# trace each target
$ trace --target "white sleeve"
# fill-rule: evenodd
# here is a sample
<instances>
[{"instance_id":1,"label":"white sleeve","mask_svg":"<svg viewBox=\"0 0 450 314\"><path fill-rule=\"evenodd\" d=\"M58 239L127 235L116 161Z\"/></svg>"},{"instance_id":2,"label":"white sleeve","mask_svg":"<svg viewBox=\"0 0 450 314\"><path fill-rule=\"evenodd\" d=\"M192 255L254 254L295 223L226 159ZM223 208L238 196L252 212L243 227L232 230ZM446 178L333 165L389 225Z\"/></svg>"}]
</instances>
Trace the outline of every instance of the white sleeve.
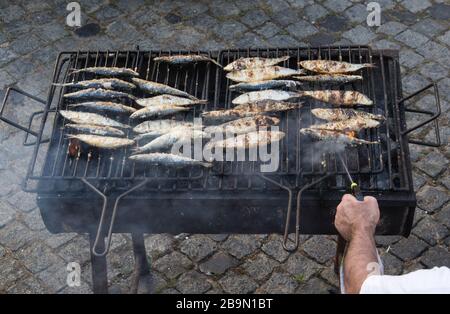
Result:
<instances>
[{"instance_id":1,"label":"white sleeve","mask_svg":"<svg viewBox=\"0 0 450 314\"><path fill-rule=\"evenodd\" d=\"M380 275L374 275L367 277L361 288L360 293L363 294L413 294L417 293L434 294L450 294L450 269L446 267L434 267L433 269L425 270L419 270L403 275L398 276Z\"/></svg>"}]
</instances>

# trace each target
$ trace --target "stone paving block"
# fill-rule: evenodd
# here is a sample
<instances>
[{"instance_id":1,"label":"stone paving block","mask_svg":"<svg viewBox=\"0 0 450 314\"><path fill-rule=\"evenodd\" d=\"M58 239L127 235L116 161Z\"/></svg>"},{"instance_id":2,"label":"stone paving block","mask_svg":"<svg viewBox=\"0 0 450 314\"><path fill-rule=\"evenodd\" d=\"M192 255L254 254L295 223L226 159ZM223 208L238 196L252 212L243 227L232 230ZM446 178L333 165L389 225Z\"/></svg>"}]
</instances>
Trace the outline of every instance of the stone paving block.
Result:
<instances>
[{"instance_id":1,"label":"stone paving block","mask_svg":"<svg viewBox=\"0 0 450 314\"><path fill-rule=\"evenodd\" d=\"M377 246L387 247L399 241L404 238L401 236L376 236L375 238Z\"/></svg>"},{"instance_id":2,"label":"stone paving block","mask_svg":"<svg viewBox=\"0 0 450 314\"><path fill-rule=\"evenodd\" d=\"M9 294L42 294L47 293L45 286L41 284L41 283L37 278L33 276L29 276L24 279L19 281L13 286L9 288L6 292Z\"/></svg>"},{"instance_id":3,"label":"stone paving block","mask_svg":"<svg viewBox=\"0 0 450 314\"><path fill-rule=\"evenodd\" d=\"M421 34L416 32L409 29L407 29L396 36L395 35L395 39L413 48L415 48L419 47L423 45L428 41L427 37Z\"/></svg>"},{"instance_id":4,"label":"stone paving block","mask_svg":"<svg viewBox=\"0 0 450 314\"><path fill-rule=\"evenodd\" d=\"M412 30L419 32L428 37L432 37L446 30L446 27L441 24L433 19L428 18L426 19L421 19L419 22L412 26Z\"/></svg>"},{"instance_id":5,"label":"stone paving block","mask_svg":"<svg viewBox=\"0 0 450 314\"><path fill-rule=\"evenodd\" d=\"M252 28L253 28L262 24L269 20L269 17L262 10L258 9L259 10L251 10L246 13L241 19L240 17L240 21L245 24Z\"/></svg>"},{"instance_id":6,"label":"stone paving block","mask_svg":"<svg viewBox=\"0 0 450 314\"><path fill-rule=\"evenodd\" d=\"M325 263L335 255L335 242L332 241L325 236L314 236L303 244L302 248L308 255L316 260L320 263Z\"/></svg>"},{"instance_id":7,"label":"stone paving block","mask_svg":"<svg viewBox=\"0 0 450 314\"><path fill-rule=\"evenodd\" d=\"M429 212L433 212L440 207L447 201L449 200L449 192L440 187L435 187L428 185L426 185L420 189L416 196L418 201L418 205L420 208Z\"/></svg>"},{"instance_id":8,"label":"stone paving block","mask_svg":"<svg viewBox=\"0 0 450 314\"><path fill-rule=\"evenodd\" d=\"M60 291L66 287L68 287L67 283L67 279L69 274L66 263L61 262L53 264L46 269L40 272L36 276L48 288L50 293L56 293Z\"/></svg>"},{"instance_id":9,"label":"stone paving block","mask_svg":"<svg viewBox=\"0 0 450 314\"><path fill-rule=\"evenodd\" d=\"M392 246L390 252L394 255L400 258L405 261L411 260L417 257L424 251L425 251L428 246L425 242L421 240L414 236L410 236L410 237L403 239L397 243Z\"/></svg>"},{"instance_id":10,"label":"stone paving block","mask_svg":"<svg viewBox=\"0 0 450 314\"><path fill-rule=\"evenodd\" d=\"M414 191L416 192L427 182L427 178L416 170L413 170L413 181Z\"/></svg>"},{"instance_id":11,"label":"stone paving block","mask_svg":"<svg viewBox=\"0 0 450 314\"><path fill-rule=\"evenodd\" d=\"M75 233L63 233L61 234L50 234L46 235L45 242L45 244L54 249L55 249L68 242L72 239L78 235Z\"/></svg>"},{"instance_id":12,"label":"stone paving block","mask_svg":"<svg viewBox=\"0 0 450 314\"><path fill-rule=\"evenodd\" d=\"M108 279L110 282L114 282L124 280L130 277L134 269L135 264L134 261L134 257L133 252L131 248L127 249L123 249L107 255L107 259Z\"/></svg>"},{"instance_id":13,"label":"stone paving block","mask_svg":"<svg viewBox=\"0 0 450 314\"><path fill-rule=\"evenodd\" d=\"M290 36L286 35L279 34L279 35L274 36L268 41L274 46L278 46L282 47L283 46L287 47L292 46L296 46L301 44L299 41Z\"/></svg>"},{"instance_id":14,"label":"stone paving block","mask_svg":"<svg viewBox=\"0 0 450 314\"><path fill-rule=\"evenodd\" d=\"M328 284L324 281L319 278L315 277L314 277L306 283L300 286L296 291L296 293L303 294L329 294L329 290L334 290L333 287Z\"/></svg>"},{"instance_id":15,"label":"stone paving block","mask_svg":"<svg viewBox=\"0 0 450 314\"><path fill-rule=\"evenodd\" d=\"M423 159L416 163L416 166L431 177L435 178L445 170L449 165L449 161L443 154L435 150L430 153Z\"/></svg>"},{"instance_id":16,"label":"stone paving block","mask_svg":"<svg viewBox=\"0 0 450 314\"><path fill-rule=\"evenodd\" d=\"M416 73L415 73L402 77L402 85L405 95L407 95L411 94L424 87L430 83L425 77Z\"/></svg>"},{"instance_id":17,"label":"stone paving block","mask_svg":"<svg viewBox=\"0 0 450 314\"><path fill-rule=\"evenodd\" d=\"M257 291L257 293L278 294L289 294L293 293L298 286L298 284L294 278L290 275L285 273L274 272L271 277L267 281L267 282L260 287Z\"/></svg>"},{"instance_id":18,"label":"stone paving block","mask_svg":"<svg viewBox=\"0 0 450 314\"><path fill-rule=\"evenodd\" d=\"M177 277L184 272L190 269L193 265L191 261L184 255L175 251L162 257L155 261L152 265L157 270L162 273L170 279L176 278Z\"/></svg>"},{"instance_id":19,"label":"stone paving block","mask_svg":"<svg viewBox=\"0 0 450 314\"><path fill-rule=\"evenodd\" d=\"M257 288L257 284L254 280L249 277L245 275L240 273L231 272L229 272L223 277L219 280L219 284L226 293L239 294L247 294L253 292Z\"/></svg>"},{"instance_id":20,"label":"stone paving block","mask_svg":"<svg viewBox=\"0 0 450 314\"><path fill-rule=\"evenodd\" d=\"M258 255L249 259L243 264L243 268L251 277L256 279L261 280L268 276L278 264L277 262L269 257L263 253L259 253Z\"/></svg>"},{"instance_id":21,"label":"stone paving block","mask_svg":"<svg viewBox=\"0 0 450 314\"><path fill-rule=\"evenodd\" d=\"M426 43L417 47L417 52L426 58L439 62L440 64L446 66L448 69L450 57L448 53L448 49L442 45L437 43L433 41L430 41Z\"/></svg>"},{"instance_id":22,"label":"stone paving block","mask_svg":"<svg viewBox=\"0 0 450 314\"><path fill-rule=\"evenodd\" d=\"M208 280L206 276L196 271L191 271L186 273L185 273L179 277L176 287L181 293L185 293L198 294L204 293L212 287Z\"/></svg>"},{"instance_id":23,"label":"stone paving block","mask_svg":"<svg viewBox=\"0 0 450 314\"><path fill-rule=\"evenodd\" d=\"M317 25L325 29L329 32L339 32L344 30L348 28L348 22L346 18L339 15L337 15L331 14L322 19Z\"/></svg>"},{"instance_id":24,"label":"stone paving block","mask_svg":"<svg viewBox=\"0 0 450 314\"><path fill-rule=\"evenodd\" d=\"M384 274L387 275L398 275L402 274L402 268L403 262L399 259L388 253L383 253L385 254L380 254L380 258L382 259L384 270Z\"/></svg>"},{"instance_id":25,"label":"stone paving block","mask_svg":"<svg viewBox=\"0 0 450 314\"><path fill-rule=\"evenodd\" d=\"M4 257L6 254L6 249L2 246L0 246L0 258Z\"/></svg>"},{"instance_id":26,"label":"stone paving block","mask_svg":"<svg viewBox=\"0 0 450 314\"><path fill-rule=\"evenodd\" d=\"M152 235L145 238L145 244L147 255L154 259L159 256L163 255L171 251L174 243L174 239L172 235L166 234L154 234L156 235Z\"/></svg>"},{"instance_id":27,"label":"stone paving block","mask_svg":"<svg viewBox=\"0 0 450 314\"><path fill-rule=\"evenodd\" d=\"M450 46L450 30L447 30L445 34L441 36L438 37L438 41L439 40L443 43L448 44L446 45Z\"/></svg>"},{"instance_id":28,"label":"stone paving block","mask_svg":"<svg viewBox=\"0 0 450 314\"><path fill-rule=\"evenodd\" d=\"M414 13L417 13L424 10L432 5L428 0L405 0L401 3L403 7Z\"/></svg>"},{"instance_id":29,"label":"stone paving block","mask_svg":"<svg viewBox=\"0 0 450 314\"><path fill-rule=\"evenodd\" d=\"M261 249L267 254L273 258L280 262L283 262L288 258L289 254L282 246L283 238L281 235L271 235L268 242L263 245Z\"/></svg>"},{"instance_id":30,"label":"stone paving block","mask_svg":"<svg viewBox=\"0 0 450 314\"><path fill-rule=\"evenodd\" d=\"M227 21L225 22L221 22L212 27L212 31L218 36L223 39L228 40L232 39L248 30L247 29L247 27L243 25L243 24L236 21Z\"/></svg>"},{"instance_id":31,"label":"stone paving block","mask_svg":"<svg viewBox=\"0 0 450 314\"><path fill-rule=\"evenodd\" d=\"M375 42L372 45L372 47L374 47L377 49L395 49L399 50L401 48L400 45L395 42L383 39Z\"/></svg>"},{"instance_id":32,"label":"stone paving block","mask_svg":"<svg viewBox=\"0 0 450 314\"><path fill-rule=\"evenodd\" d=\"M90 260L90 251L89 240L85 237L79 235L69 242L61 247L57 251L58 255L62 258L67 262L78 262L81 266L85 263Z\"/></svg>"},{"instance_id":33,"label":"stone paving block","mask_svg":"<svg viewBox=\"0 0 450 314\"><path fill-rule=\"evenodd\" d=\"M15 259L9 257L5 257L0 260L0 291L7 289L20 280L29 274L23 265Z\"/></svg>"},{"instance_id":34,"label":"stone paving block","mask_svg":"<svg viewBox=\"0 0 450 314\"><path fill-rule=\"evenodd\" d=\"M435 62L431 62L423 65L422 66L420 70L420 73L431 80L435 81L448 76L448 69L445 68L441 65Z\"/></svg>"},{"instance_id":35,"label":"stone paving block","mask_svg":"<svg viewBox=\"0 0 450 314\"><path fill-rule=\"evenodd\" d=\"M327 283L334 287L339 287L339 279L337 274L335 273L334 269L335 268L331 266L326 268L320 273L320 278L324 279Z\"/></svg>"},{"instance_id":36,"label":"stone paving block","mask_svg":"<svg viewBox=\"0 0 450 314\"><path fill-rule=\"evenodd\" d=\"M291 25L287 27L287 29L291 35L296 37L298 38L302 38L310 36L318 32L318 29L307 22L303 20L298 21L298 22Z\"/></svg>"},{"instance_id":37,"label":"stone paving block","mask_svg":"<svg viewBox=\"0 0 450 314\"><path fill-rule=\"evenodd\" d=\"M284 29L289 25L295 23L300 20L301 20L301 15L300 15L294 10L288 10L286 11L279 11L271 15L270 18L271 21L277 24L282 28Z\"/></svg>"},{"instance_id":38,"label":"stone paving block","mask_svg":"<svg viewBox=\"0 0 450 314\"><path fill-rule=\"evenodd\" d=\"M407 28L407 26L401 23L394 21L389 21L391 22L384 23L379 26L376 31L379 33L383 33L390 36L394 36L401 32Z\"/></svg>"},{"instance_id":39,"label":"stone paving block","mask_svg":"<svg viewBox=\"0 0 450 314\"><path fill-rule=\"evenodd\" d=\"M450 5L445 3L436 3L429 7L427 11L428 11L432 18L439 19L439 20L448 21L450 18Z\"/></svg>"},{"instance_id":40,"label":"stone paving block","mask_svg":"<svg viewBox=\"0 0 450 314\"><path fill-rule=\"evenodd\" d=\"M229 234L208 234L208 238L209 237L213 240L217 242L222 242L226 240L228 238Z\"/></svg>"},{"instance_id":41,"label":"stone paving block","mask_svg":"<svg viewBox=\"0 0 450 314\"><path fill-rule=\"evenodd\" d=\"M15 251L22 247L29 242L35 237L36 233L32 232L21 223L17 222L18 221L13 221L8 224L3 228L0 229L0 243L13 251Z\"/></svg>"},{"instance_id":42,"label":"stone paving block","mask_svg":"<svg viewBox=\"0 0 450 314\"><path fill-rule=\"evenodd\" d=\"M413 232L415 235L431 245L432 246L436 245L439 241L445 238L449 233L448 229L443 225L439 222L434 219L430 216L426 216L420 221L414 229Z\"/></svg>"},{"instance_id":43,"label":"stone paving block","mask_svg":"<svg viewBox=\"0 0 450 314\"><path fill-rule=\"evenodd\" d=\"M366 20L367 16L367 11L365 6L361 4L355 4L355 5L351 7L344 12L344 15L352 22L356 23L360 23Z\"/></svg>"},{"instance_id":44,"label":"stone paving block","mask_svg":"<svg viewBox=\"0 0 450 314\"><path fill-rule=\"evenodd\" d=\"M330 42L334 43L336 41L337 37L331 34L314 34L308 38L308 42L313 46L321 46L329 44Z\"/></svg>"},{"instance_id":45,"label":"stone paving block","mask_svg":"<svg viewBox=\"0 0 450 314\"><path fill-rule=\"evenodd\" d=\"M239 259L252 253L261 246L261 242L262 238L260 235L231 235L222 245L223 249L232 255Z\"/></svg>"},{"instance_id":46,"label":"stone paving block","mask_svg":"<svg viewBox=\"0 0 450 314\"><path fill-rule=\"evenodd\" d=\"M194 235L183 241L180 247L181 252L185 254L195 261L199 261L212 254L217 248L217 244L211 239L204 235Z\"/></svg>"},{"instance_id":47,"label":"stone paving block","mask_svg":"<svg viewBox=\"0 0 450 314\"><path fill-rule=\"evenodd\" d=\"M241 13L241 10L234 4L229 1L223 0L217 0L219 1L214 1L213 5L211 6L211 10L212 14L223 19L238 15Z\"/></svg>"},{"instance_id":48,"label":"stone paving block","mask_svg":"<svg viewBox=\"0 0 450 314\"><path fill-rule=\"evenodd\" d=\"M15 218L16 212L12 207L11 205L2 200L0 200L0 228L1 228L5 226Z\"/></svg>"},{"instance_id":49,"label":"stone paving block","mask_svg":"<svg viewBox=\"0 0 450 314\"><path fill-rule=\"evenodd\" d=\"M324 267L313 260L306 257L299 252L297 252L290 256L288 260L282 267L299 281L305 281L309 279L313 275L320 271Z\"/></svg>"},{"instance_id":50,"label":"stone paving block","mask_svg":"<svg viewBox=\"0 0 450 314\"><path fill-rule=\"evenodd\" d=\"M179 7L177 11L183 16L187 18L197 16L203 13L208 10L208 6L204 3L198 2L194 2L187 5L186 5Z\"/></svg>"},{"instance_id":51,"label":"stone paving block","mask_svg":"<svg viewBox=\"0 0 450 314\"><path fill-rule=\"evenodd\" d=\"M440 246L436 246L431 248L421 257L421 262L426 266L429 268L445 266L450 268L450 255L449 248L447 247Z\"/></svg>"},{"instance_id":52,"label":"stone paving block","mask_svg":"<svg viewBox=\"0 0 450 314\"><path fill-rule=\"evenodd\" d=\"M329 14L329 11L325 8L322 6L318 4L314 4L310 6L309 6L304 9L305 16L307 17L309 21L314 22L322 18L328 14Z\"/></svg>"},{"instance_id":53,"label":"stone paving block","mask_svg":"<svg viewBox=\"0 0 450 314\"><path fill-rule=\"evenodd\" d=\"M45 269L54 264L61 263L63 262L61 258L54 254L48 246L39 241L31 244L27 247L23 249L17 250L17 256L32 273L36 273L41 271Z\"/></svg>"},{"instance_id":54,"label":"stone paving block","mask_svg":"<svg viewBox=\"0 0 450 314\"><path fill-rule=\"evenodd\" d=\"M368 44L372 42L376 36L372 31L367 28L360 25L354 28L353 28L346 32L344 32L342 36L356 44L356 43L361 44Z\"/></svg>"},{"instance_id":55,"label":"stone paving block","mask_svg":"<svg viewBox=\"0 0 450 314\"><path fill-rule=\"evenodd\" d=\"M341 12L345 10L347 8L353 4L349 1L345 0L327 0L324 2L324 6L331 10L335 12Z\"/></svg>"},{"instance_id":56,"label":"stone paving block","mask_svg":"<svg viewBox=\"0 0 450 314\"><path fill-rule=\"evenodd\" d=\"M229 269L239 264L238 260L227 254L222 252L218 252L201 264L199 266L200 271L208 275L220 275L224 273Z\"/></svg>"},{"instance_id":57,"label":"stone paving block","mask_svg":"<svg viewBox=\"0 0 450 314\"><path fill-rule=\"evenodd\" d=\"M447 205L443 207L443 209L438 212L435 216L436 220L450 228L450 204L447 204Z\"/></svg>"},{"instance_id":58,"label":"stone paving block","mask_svg":"<svg viewBox=\"0 0 450 314\"><path fill-rule=\"evenodd\" d=\"M22 18L26 13L20 6L16 5L10 5L8 6L7 6L1 10L0 11L0 19L2 22L7 24L15 20L18 20Z\"/></svg>"},{"instance_id":59,"label":"stone paving block","mask_svg":"<svg viewBox=\"0 0 450 314\"><path fill-rule=\"evenodd\" d=\"M24 212L30 212L37 207L36 196L35 194L21 191L16 192L14 195L7 198L7 201L14 207Z\"/></svg>"},{"instance_id":60,"label":"stone paving block","mask_svg":"<svg viewBox=\"0 0 450 314\"><path fill-rule=\"evenodd\" d=\"M44 230L46 228L42 220L42 218L39 209L38 210L37 208L30 212L31 213L24 214L22 220L27 227L31 230L36 231Z\"/></svg>"}]
</instances>

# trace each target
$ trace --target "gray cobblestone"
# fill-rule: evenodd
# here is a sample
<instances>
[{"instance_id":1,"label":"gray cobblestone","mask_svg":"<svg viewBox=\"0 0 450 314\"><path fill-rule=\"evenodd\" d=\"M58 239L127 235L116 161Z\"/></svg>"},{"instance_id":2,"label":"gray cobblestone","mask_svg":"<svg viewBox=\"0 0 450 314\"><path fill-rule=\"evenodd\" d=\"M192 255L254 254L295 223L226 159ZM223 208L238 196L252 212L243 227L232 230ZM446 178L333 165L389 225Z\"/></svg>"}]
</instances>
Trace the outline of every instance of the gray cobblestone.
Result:
<instances>
[{"instance_id":1,"label":"gray cobblestone","mask_svg":"<svg viewBox=\"0 0 450 314\"><path fill-rule=\"evenodd\" d=\"M443 3L436 3L429 8L428 11L433 18L438 19L445 21L449 21L447 20L450 19L450 5Z\"/></svg>"},{"instance_id":2,"label":"gray cobblestone","mask_svg":"<svg viewBox=\"0 0 450 314\"><path fill-rule=\"evenodd\" d=\"M445 238L449 233L448 229L431 217L426 215L418 224L414 229L414 234L431 245L434 246L441 240Z\"/></svg>"},{"instance_id":3,"label":"gray cobblestone","mask_svg":"<svg viewBox=\"0 0 450 314\"><path fill-rule=\"evenodd\" d=\"M447 30L445 34L441 36L438 37L439 40L444 43L448 45L449 47L450 45L450 30Z\"/></svg>"},{"instance_id":4,"label":"gray cobblestone","mask_svg":"<svg viewBox=\"0 0 450 314\"><path fill-rule=\"evenodd\" d=\"M449 228L450 228L450 204L447 204L440 212L436 214L436 219L445 225Z\"/></svg>"},{"instance_id":5,"label":"gray cobblestone","mask_svg":"<svg viewBox=\"0 0 450 314\"><path fill-rule=\"evenodd\" d=\"M448 67L448 61L450 60L450 56L447 52L447 48L433 41L430 41L426 43L417 47L417 51L423 56L431 60L437 61L438 62L442 65Z\"/></svg>"},{"instance_id":6,"label":"gray cobblestone","mask_svg":"<svg viewBox=\"0 0 450 314\"><path fill-rule=\"evenodd\" d=\"M63 261L51 251L49 247L45 246L42 242L36 242L31 245L25 248L18 251L17 256L22 260L24 264L32 273L36 273L41 271L47 268L52 265Z\"/></svg>"},{"instance_id":7,"label":"gray cobblestone","mask_svg":"<svg viewBox=\"0 0 450 314\"><path fill-rule=\"evenodd\" d=\"M42 285L40 281L33 276L30 276L26 278L17 282L18 283L11 287L6 291L9 294L42 294L46 293L46 289L44 285Z\"/></svg>"},{"instance_id":8,"label":"gray cobblestone","mask_svg":"<svg viewBox=\"0 0 450 314\"><path fill-rule=\"evenodd\" d=\"M269 239L269 241L262 246L262 250L267 254L278 261L281 262L285 261L288 257L289 253L283 249L282 242L283 240L281 235L272 235Z\"/></svg>"},{"instance_id":9,"label":"gray cobblestone","mask_svg":"<svg viewBox=\"0 0 450 314\"><path fill-rule=\"evenodd\" d=\"M328 294L330 289L334 288L333 287L327 284L327 283L320 279L316 277L314 277L306 283L301 286L297 289L296 293L303 294Z\"/></svg>"},{"instance_id":10,"label":"gray cobblestone","mask_svg":"<svg viewBox=\"0 0 450 314\"><path fill-rule=\"evenodd\" d=\"M0 259L0 265L3 267L0 267L0 290L6 290L16 282L21 279L25 277L28 273L24 267L15 259L8 257Z\"/></svg>"},{"instance_id":11,"label":"gray cobblestone","mask_svg":"<svg viewBox=\"0 0 450 314\"><path fill-rule=\"evenodd\" d=\"M85 263L90 260L90 256L89 241L85 237L81 236L77 236L72 240L58 249L58 254L67 262L77 262L81 265Z\"/></svg>"},{"instance_id":12,"label":"gray cobblestone","mask_svg":"<svg viewBox=\"0 0 450 314\"><path fill-rule=\"evenodd\" d=\"M287 294L294 293L295 289L297 288L298 284L290 275L284 273L274 272L267 282L256 292L262 293L275 294Z\"/></svg>"},{"instance_id":13,"label":"gray cobblestone","mask_svg":"<svg viewBox=\"0 0 450 314\"><path fill-rule=\"evenodd\" d=\"M391 253L405 261L411 260L419 256L422 252L426 250L427 244L423 241L414 236L410 236L410 237L403 239L391 247Z\"/></svg>"},{"instance_id":14,"label":"gray cobblestone","mask_svg":"<svg viewBox=\"0 0 450 314\"><path fill-rule=\"evenodd\" d=\"M228 272L223 278L219 280L219 283L225 292L229 293L238 294L247 294L253 292L257 288L257 284L254 280L247 276L242 274L233 272Z\"/></svg>"},{"instance_id":15,"label":"gray cobblestone","mask_svg":"<svg viewBox=\"0 0 450 314\"><path fill-rule=\"evenodd\" d=\"M264 253L260 253L253 258L248 260L247 260L243 267L248 274L253 278L256 278L257 280L261 280L268 276L278 264L277 262L268 257Z\"/></svg>"},{"instance_id":16,"label":"gray cobblestone","mask_svg":"<svg viewBox=\"0 0 450 314\"><path fill-rule=\"evenodd\" d=\"M345 0L339 1L341 0L328 0L324 2L324 6L331 10L335 12L340 12L344 11L347 8L353 4L349 1Z\"/></svg>"},{"instance_id":17,"label":"gray cobblestone","mask_svg":"<svg viewBox=\"0 0 450 314\"><path fill-rule=\"evenodd\" d=\"M247 12L240 20L242 22L252 28L253 28L262 24L269 20L269 17L261 10L252 10Z\"/></svg>"},{"instance_id":18,"label":"gray cobblestone","mask_svg":"<svg viewBox=\"0 0 450 314\"><path fill-rule=\"evenodd\" d=\"M206 257L210 255L217 249L217 245L214 241L207 237L203 235L194 235L196 236L189 237L189 239L184 240L180 247L181 252L185 254L195 261L199 261Z\"/></svg>"},{"instance_id":19,"label":"gray cobblestone","mask_svg":"<svg viewBox=\"0 0 450 314\"><path fill-rule=\"evenodd\" d=\"M248 255L252 253L261 246L261 236L257 235L244 235L240 236L232 235L223 243L223 248L232 255L238 258L241 258Z\"/></svg>"},{"instance_id":20,"label":"gray cobblestone","mask_svg":"<svg viewBox=\"0 0 450 314\"><path fill-rule=\"evenodd\" d=\"M450 253L448 247L438 246L429 249L424 255L421 259L421 262L429 268L435 267L436 266L438 267L443 266L450 267Z\"/></svg>"},{"instance_id":21,"label":"gray cobblestone","mask_svg":"<svg viewBox=\"0 0 450 314\"><path fill-rule=\"evenodd\" d=\"M402 261L392 255L393 254L386 253L382 254L379 254L383 262L384 272L385 275L398 275L402 274L403 265Z\"/></svg>"},{"instance_id":22,"label":"gray cobblestone","mask_svg":"<svg viewBox=\"0 0 450 314\"><path fill-rule=\"evenodd\" d=\"M227 254L222 252L215 253L213 256L203 263L199 265L199 269L204 273L208 275L220 275L226 272L230 268L235 266L240 262L234 258Z\"/></svg>"},{"instance_id":23,"label":"gray cobblestone","mask_svg":"<svg viewBox=\"0 0 450 314\"><path fill-rule=\"evenodd\" d=\"M418 205L420 208L429 212L433 212L444 204L449 198L449 193L443 189L439 187L435 187L427 185L421 188L417 194Z\"/></svg>"},{"instance_id":24,"label":"gray cobblestone","mask_svg":"<svg viewBox=\"0 0 450 314\"><path fill-rule=\"evenodd\" d=\"M383 33L392 36L394 36L406 29L407 26L401 23L394 21L389 21L391 22L384 23L379 26L381 27L378 27L377 32Z\"/></svg>"},{"instance_id":25,"label":"gray cobblestone","mask_svg":"<svg viewBox=\"0 0 450 314\"><path fill-rule=\"evenodd\" d=\"M7 203L3 201L0 200L0 228L4 227L6 225L14 219L16 213L14 209Z\"/></svg>"},{"instance_id":26,"label":"gray cobblestone","mask_svg":"<svg viewBox=\"0 0 450 314\"><path fill-rule=\"evenodd\" d=\"M183 293L192 293L196 294L203 293L210 289L211 285L208 281L206 276L201 274L196 271L190 271L190 272L182 274L178 280L176 289Z\"/></svg>"},{"instance_id":27,"label":"gray cobblestone","mask_svg":"<svg viewBox=\"0 0 450 314\"><path fill-rule=\"evenodd\" d=\"M372 42L372 41L376 36L372 31L362 26L358 26L354 28L353 28L348 31L343 33L343 37L348 39L354 43L364 44L368 44Z\"/></svg>"},{"instance_id":28,"label":"gray cobblestone","mask_svg":"<svg viewBox=\"0 0 450 314\"><path fill-rule=\"evenodd\" d=\"M361 4L356 4L348 9L344 12L345 16L352 22L355 22L360 23L366 20L367 15L367 11L365 6Z\"/></svg>"},{"instance_id":29,"label":"gray cobblestone","mask_svg":"<svg viewBox=\"0 0 450 314\"><path fill-rule=\"evenodd\" d=\"M297 252L291 255L286 263L283 267L289 273L295 277L304 281L309 279L313 275L320 271L323 267L319 264L312 260L304 256L301 253Z\"/></svg>"},{"instance_id":30,"label":"gray cobblestone","mask_svg":"<svg viewBox=\"0 0 450 314\"><path fill-rule=\"evenodd\" d=\"M0 243L12 250L15 251L21 247L28 243L34 238L34 234L27 229L24 225L18 222L14 221L5 226L4 228L0 229Z\"/></svg>"},{"instance_id":31,"label":"gray cobblestone","mask_svg":"<svg viewBox=\"0 0 450 314\"><path fill-rule=\"evenodd\" d=\"M303 246L303 250L310 256L319 262L324 263L333 257L335 253L335 243L327 238L326 236L313 236L312 238L305 242Z\"/></svg>"},{"instance_id":32,"label":"gray cobblestone","mask_svg":"<svg viewBox=\"0 0 450 314\"><path fill-rule=\"evenodd\" d=\"M410 11L414 13L417 13L424 10L432 5L428 0L406 0L402 2L402 5Z\"/></svg>"},{"instance_id":33,"label":"gray cobblestone","mask_svg":"<svg viewBox=\"0 0 450 314\"><path fill-rule=\"evenodd\" d=\"M175 251L160 258L153 263L153 267L166 276L171 279L179 276L179 275L192 267L192 263L187 257L180 253Z\"/></svg>"},{"instance_id":34,"label":"gray cobblestone","mask_svg":"<svg viewBox=\"0 0 450 314\"><path fill-rule=\"evenodd\" d=\"M317 28L313 26L307 22L302 20L298 21L298 22L287 27L287 30L296 37L298 38L302 38L310 36L318 32Z\"/></svg>"},{"instance_id":35,"label":"gray cobblestone","mask_svg":"<svg viewBox=\"0 0 450 314\"><path fill-rule=\"evenodd\" d=\"M313 5L306 7L304 10L306 17L312 22L314 22L321 18L322 18L328 14L329 13L327 9L326 9L322 6L318 4L313 4Z\"/></svg>"},{"instance_id":36,"label":"gray cobblestone","mask_svg":"<svg viewBox=\"0 0 450 314\"><path fill-rule=\"evenodd\" d=\"M440 174L448 167L449 163L448 159L442 154L438 151L433 151L430 153L424 158L420 161L416 163L416 166L421 170L430 176L434 178L436 178Z\"/></svg>"},{"instance_id":37,"label":"gray cobblestone","mask_svg":"<svg viewBox=\"0 0 450 314\"><path fill-rule=\"evenodd\" d=\"M424 35L429 37L434 36L440 33L445 30L446 30L446 27L441 24L440 23L428 18L429 19L422 19L412 27L413 30L421 33Z\"/></svg>"},{"instance_id":38,"label":"gray cobblestone","mask_svg":"<svg viewBox=\"0 0 450 314\"><path fill-rule=\"evenodd\" d=\"M424 44L428 41L428 38L421 34L413 31L409 29L406 29L406 30L397 35L395 38L396 39L413 48L416 48L423 45Z\"/></svg>"},{"instance_id":39,"label":"gray cobblestone","mask_svg":"<svg viewBox=\"0 0 450 314\"><path fill-rule=\"evenodd\" d=\"M174 239L173 241L173 236L166 234L155 234L157 235L152 235L146 238L145 240L145 244L147 253L151 258L155 258L171 251L171 250L173 246Z\"/></svg>"}]
</instances>

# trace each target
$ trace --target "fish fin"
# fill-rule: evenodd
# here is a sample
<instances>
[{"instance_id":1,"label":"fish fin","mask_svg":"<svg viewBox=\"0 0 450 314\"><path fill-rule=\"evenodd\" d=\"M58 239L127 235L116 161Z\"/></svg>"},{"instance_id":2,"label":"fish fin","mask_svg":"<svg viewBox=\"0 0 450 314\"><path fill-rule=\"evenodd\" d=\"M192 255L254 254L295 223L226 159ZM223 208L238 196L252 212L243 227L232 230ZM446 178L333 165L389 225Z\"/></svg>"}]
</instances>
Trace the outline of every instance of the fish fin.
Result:
<instances>
[{"instance_id":1,"label":"fish fin","mask_svg":"<svg viewBox=\"0 0 450 314\"><path fill-rule=\"evenodd\" d=\"M200 104L208 104L208 100L204 100L202 99L197 102Z\"/></svg>"},{"instance_id":2,"label":"fish fin","mask_svg":"<svg viewBox=\"0 0 450 314\"><path fill-rule=\"evenodd\" d=\"M215 60L211 58L210 57L210 61L221 68L223 68L223 66Z\"/></svg>"},{"instance_id":3,"label":"fish fin","mask_svg":"<svg viewBox=\"0 0 450 314\"><path fill-rule=\"evenodd\" d=\"M53 86L64 86L62 87L66 86L70 86L75 84L72 82L68 82L70 83L52 83Z\"/></svg>"},{"instance_id":4,"label":"fish fin","mask_svg":"<svg viewBox=\"0 0 450 314\"><path fill-rule=\"evenodd\" d=\"M376 65L372 63L364 63L364 65L363 63L364 67L371 68L376 68Z\"/></svg>"}]
</instances>

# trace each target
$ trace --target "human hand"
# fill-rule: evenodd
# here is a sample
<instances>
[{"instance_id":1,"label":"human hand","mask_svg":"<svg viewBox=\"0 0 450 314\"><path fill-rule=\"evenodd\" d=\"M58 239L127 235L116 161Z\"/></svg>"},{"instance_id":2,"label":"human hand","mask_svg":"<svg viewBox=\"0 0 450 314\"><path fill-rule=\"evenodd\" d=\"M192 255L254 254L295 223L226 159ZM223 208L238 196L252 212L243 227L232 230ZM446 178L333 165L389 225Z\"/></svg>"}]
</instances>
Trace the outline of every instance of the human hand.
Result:
<instances>
[{"instance_id":1,"label":"human hand","mask_svg":"<svg viewBox=\"0 0 450 314\"><path fill-rule=\"evenodd\" d=\"M374 197L368 196L364 197L364 201L359 201L353 196L349 194L345 194L342 199L340 204L337 207L335 218L335 226L343 238L349 241L356 235L362 233L372 236L375 232L375 228L380 218L380 214L377 201Z\"/></svg>"}]
</instances>

